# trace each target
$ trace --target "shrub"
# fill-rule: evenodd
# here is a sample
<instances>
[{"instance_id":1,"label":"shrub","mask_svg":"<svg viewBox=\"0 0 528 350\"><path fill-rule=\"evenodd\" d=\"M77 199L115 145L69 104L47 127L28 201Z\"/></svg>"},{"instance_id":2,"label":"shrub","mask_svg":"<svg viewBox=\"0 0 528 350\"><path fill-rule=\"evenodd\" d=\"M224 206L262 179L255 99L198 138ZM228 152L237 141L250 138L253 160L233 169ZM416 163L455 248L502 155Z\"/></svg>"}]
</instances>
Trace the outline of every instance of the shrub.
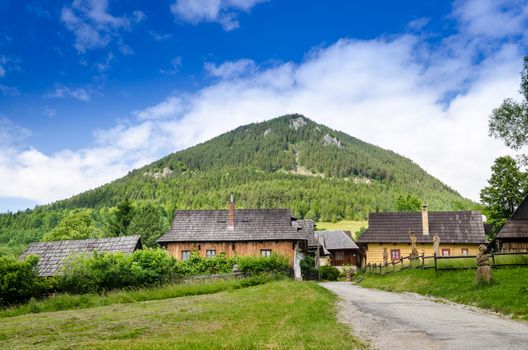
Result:
<instances>
[{"instance_id":1,"label":"shrub","mask_svg":"<svg viewBox=\"0 0 528 350\"><path fill-rule=\"evenodd\" d=\"M72 293L100 292L120 288L158 285L177 279L176 261L168 255L166 251L161 249L143 249L127 255L122 253L102 253L94 252L91 256L84 254L69 257L57 279L57 286L59 290Z\"/></svg>"},{"instance_id":2,"label":"shrub","mask_svg":"<svg viewBox=\"0 0 528 350\"><path fill-rule=\"evenodd\" d=\"M28 256L25 260L21 261L11 257L0 257L0 306L10 305L26 301L33 297L37 297L49 291L52 286L47 281L39 276L36 269L38 262L38 257L34 256Z\"/></svg>"},{"instance_id":3,"label":"shrub","mask_svg":"<svg viewBox=\"0 0 528 350\"><path fill-rule=\"evenodd\" d=\"M301 266L301 272L303 279L308 280L313 280L317 279L318 273L315 264L315 258L311 256L307 256L302 259L300 264Z\"/></svg>"},{"instance_id":4,"label":"shrub","mask_svg":"<svg viewBox=\"0 0 528 350\"><path fill-rule=\"evenodd\" d=\"M256 274L267 272L268 273L277 273L284 274L288 273L289 267L289 263L287 258L274 254L268 257L239 257L237 262L238 264L238 269L245 274L251 275Z\"/></svg>"},{"instance_id":5,"label":"shrub","mask_svg":"<svg viewBox=\"0 0 528 350\"><path fill-rule=\"evenodd\" d=\"M214 257L201 257L197 252L193 252L187 260L178 262L176 268L178 274L185 276L228 273L232 271L233 266L237 263L237 258L229 258L223 253Z\"/></svg>"},{"instance_id":6,"label":"shrub","mask_svg":"<svg viewBox=\"0 0 528 350\"><path fill-rule=\"evenodd\" d=\"M335 281L339 278L340 274L340 272L336 267L328 265L324 266L320 266L320 273L321 279L326 280Z\"/></svg>"}]
</instances>

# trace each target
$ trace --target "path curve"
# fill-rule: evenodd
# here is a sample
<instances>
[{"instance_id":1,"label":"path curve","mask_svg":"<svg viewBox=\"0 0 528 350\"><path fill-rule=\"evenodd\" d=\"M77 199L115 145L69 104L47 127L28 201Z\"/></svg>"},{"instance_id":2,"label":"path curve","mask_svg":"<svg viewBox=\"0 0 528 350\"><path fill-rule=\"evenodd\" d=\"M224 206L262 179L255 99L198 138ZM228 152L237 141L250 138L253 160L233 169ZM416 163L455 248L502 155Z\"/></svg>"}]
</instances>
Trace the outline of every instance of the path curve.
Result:
<instances>
[{"instance_id":1,"label":"path curve","mask_svg":"<svg viewBox=\"0 0 528 350\"><path fill-rule=\"evenodd\" d=\"M509 349L528 349L528 323L513 320L474 308L452 303L438 303L420 295L407 293L403 294L363 288L347 282L331 282L320 284L340 296L339 309L339 317L342 322L352 325L355 336L370 343L376 349L480 349Z\"/></svg>"}]
</instances>

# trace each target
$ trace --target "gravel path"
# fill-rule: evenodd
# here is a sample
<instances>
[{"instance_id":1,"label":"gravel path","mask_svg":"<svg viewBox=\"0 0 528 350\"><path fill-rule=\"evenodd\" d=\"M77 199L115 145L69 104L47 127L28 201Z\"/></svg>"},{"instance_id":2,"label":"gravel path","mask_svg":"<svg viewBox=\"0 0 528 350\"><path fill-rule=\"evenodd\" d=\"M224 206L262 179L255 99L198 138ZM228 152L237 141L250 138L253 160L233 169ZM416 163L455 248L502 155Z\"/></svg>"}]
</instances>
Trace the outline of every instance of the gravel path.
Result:
<instances>
[{"instance_id":1,"label":"gravel path","mask_svg":"<svg viewBox=\"0 0 528 350\"><path fill-rule=\"evenodd\" d=\"M366 289L346 282L329 282L320 285L336 293L341 299L339 306L339 317L341 321L352 325L355 336L370 343L374 348L381 349L485 349L524 349L528 349L528 323L515 321L474 308L452 303L439 303L415 294L403 294Z\"/></svg>"}]
</instances>

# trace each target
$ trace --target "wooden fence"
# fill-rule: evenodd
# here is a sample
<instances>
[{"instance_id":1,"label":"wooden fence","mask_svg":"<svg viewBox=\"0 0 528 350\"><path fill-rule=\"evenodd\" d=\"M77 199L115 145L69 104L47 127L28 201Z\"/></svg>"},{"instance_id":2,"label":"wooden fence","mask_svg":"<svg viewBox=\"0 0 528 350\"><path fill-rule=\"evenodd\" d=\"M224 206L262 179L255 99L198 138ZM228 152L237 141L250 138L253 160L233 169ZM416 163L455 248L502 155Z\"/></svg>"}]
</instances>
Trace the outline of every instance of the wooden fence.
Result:
<instances>
[{"instance_id":1,"label":"wooden fence","mask_svg":"<svg viewBox=\"0 0 528 350\"><path fill-rule=\"evenodd\" d=\"M421 255L413 258L409 257L404 257L390 262L386 264L368 264L363 268L363 272L381 275L397 272L412 268L421 269L435 269L435 271L450 270L477 269L476 256L472 255L450 256L439 256L435 255L429 256ZM489 253L491 267L522 266L528 266L528 252L512 252L510 253Z\"/></svg>"}]
</instances>

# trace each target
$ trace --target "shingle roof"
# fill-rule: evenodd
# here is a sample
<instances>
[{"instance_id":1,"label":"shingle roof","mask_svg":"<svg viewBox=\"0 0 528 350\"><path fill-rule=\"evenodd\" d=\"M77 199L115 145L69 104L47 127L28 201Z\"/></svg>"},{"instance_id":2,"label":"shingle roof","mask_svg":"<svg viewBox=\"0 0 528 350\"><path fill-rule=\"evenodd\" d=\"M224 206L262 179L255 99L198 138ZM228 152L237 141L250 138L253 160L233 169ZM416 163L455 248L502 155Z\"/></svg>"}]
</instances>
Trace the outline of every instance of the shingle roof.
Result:
<instances>
[{"instance_id":1,"label":"shingle roof","mask_svg":"<svg viewBox=\"0 0 528 350\"><path fill-rule=\"evenodd\" d=\"M360 249L357 245L348 234L344 231L318 231L314 233L319 239L327 250L335 250L356 249Z\"/></svg>"},{"instance_id":2,"label":"shingle roof","mask_svg":"<svg viewBox=\"0 0 528 350\"><path fill-rule=\"evenodd\" d=\"M307 240L306 231L296 223L289 209L236 209L235 214L235 223L234 228L228 228L228 210L177 210L170 230L156 241L160 243L171 242L237 241L292 240Z\"/></svg>"},{"instance_id":3,"label":"shingle roof","mask_svg":"<svg viewBox=\"0 0 528 350\"><path fill-rule=\"evenodd\" d=\"M308 242L308 246L313 246L317 245L317 241L314 235L314 229L316 225L314 221L310 219L302 219L293 222L294 226L295 224L297 225L301 228L302 232L305 232Z\"/></svg>"},{"instance_id":4,"label":"shingle roof","mask_svg":"<svg viewBox=\"0 0 528 350\"><path fill-rule=\"evenodd\" d=\"M39 256L38 270L41 276L52 276L59 270L63 263L63 259L74 253L89 253L95 250L99 252L116 252L131 253L141 248L141 242L139 234L132 236L79 240L67 240L59 241L39 242L31 243L21 255L19 259L23 259L29 255L35 255Z\"/></svg>"},{"instance_id":5,"label":"shingle roof","mask_svg":"<svg viewBox=\"0 0 528 350\"><path fill-rule=\"evenodd\" d=\"M371 213L369 216L369 227L361 237L358 242L363 243L375 242L386 243L410 243L409 230L414 231L417 237L417 242L422 243L431 243L434 235L438 234L441 243L485 243L485 233L483 221L481 213L476 211L455 211L449 212L429 212L429 235L423 235L422 224L422 214L418 212L403 212Z\"/></svg>"},{"instance_id":6,"label":"shingle roof","mask_svg":"<svg viewBox=\"0 0 528 350\"><path fill-rule=\"evenodd\" d=\"M497 235L496 238L502 239L507 238L528 238L528 196L524 200L514 213L511 218L506 223Z\"/></svg>"}]
</instances>

